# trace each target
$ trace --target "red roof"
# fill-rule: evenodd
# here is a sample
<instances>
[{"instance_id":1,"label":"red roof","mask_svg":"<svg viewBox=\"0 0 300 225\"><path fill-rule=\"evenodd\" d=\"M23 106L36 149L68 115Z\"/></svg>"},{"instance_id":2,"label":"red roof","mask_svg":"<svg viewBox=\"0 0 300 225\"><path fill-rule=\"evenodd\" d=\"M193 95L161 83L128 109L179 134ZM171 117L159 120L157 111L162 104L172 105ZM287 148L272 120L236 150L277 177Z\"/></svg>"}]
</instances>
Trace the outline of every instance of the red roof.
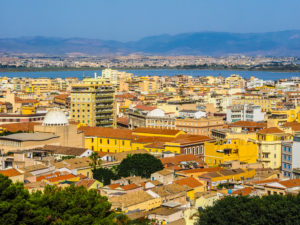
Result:
<instances>
[{"instance_id":1,"label":"red roof","mask_svg":"<svg viewBox=\"0 0 300 225\"><path fill-rule=\"evenodd\" d=\"M267 134L272 134L272 133L276 134L280 133L284 133L282 130L276 127L271 127L269 128L265 128L259 131L258 132L258 133Z\"/></svg>"},{"instance_id":2,"label":"red roof","mask_svg":"<svg viewBox=\"0 0 300 225\"><path fill-rule=\"evenodd\" d=\"M153 106L140 105L136 105L134 108L139 110L146 111L151 111L157 108Z\"/></svg>"},{"instance_id":3,"label":"red roof","mask_svg":"<svg viewBox=\"0 0 300 225\"><path fill-rule=\"evenodd\" d=\"M234 195L238 195L245 196L251 194L251 192L255 190L254 188L250 187L247 187L240 189L233 192L232 194Z\"/></svg>"},{"instance_id":4,"label":"red roof","mask_svg":"<svg viewBox=\"0 0 300 225\"><path fill-rule=\"evenodd\" d=\"M120 187L120 183L117 183L113 184L107 186L112 189L116 189L116 188Z\"/></svg>"},{"instance_id":5,"label":"red roof","mask_svg":"<svg viewBox=\"0 0 300 225\"><path fill-rule=\"evenodd\" d=\"M172 157L161 158L160 161L161 159L162 164L166 164L170 163L176 165L180 164L180 162L190 162L188 161L202 162L202 160L198 157L192 154L181 154L183 155L179 155Z\"/></svg>"},{"instance_id":6,"label":"red roof","mask_svg":"<svg viewBox=\"0 0 300 225\"><path fill-rule=\"evenodd\" d=\"M21 175L21 173L15 169L13 167L12 169L2 170L0 170L0 174L4 175L5 176L11 177Z\"/></svg>"},{"instance_id":7,"label":"red roof","mask_svg":"<svg viewBox=\"0 0 300 225\"><path fill-rule=\"evenodd\" d=\"M183 186L183 185L186 186L193 188L200 187L198 186L203 186L203 184L194 178L192 177L188 177L186 178L185 178L175 181L175 183L180 185Z\"/></svg>"},{"instance_id":8,"label":"red roof","mask_svg":"<svg viewBox=\"0 0 300 225\"><path fill-rule=\"evenodd\" d=\"M127 191L128 190L132 190L140 187L136 184L132 183L132 184L121 186L120 186L122 189Z\"/></svg>"},{"instance_id":9,"label":"red roof","mask_svg":"<svg viewBox=\"0 0 300 225\"><path fill-rule=\"evenodd\" d=\"M66 180L71 179L76 177L75 175L71 174L68 174L64 175L56 177L48 178L47 180L51 182L65 181Z\"/></svg>"}]
</instances>

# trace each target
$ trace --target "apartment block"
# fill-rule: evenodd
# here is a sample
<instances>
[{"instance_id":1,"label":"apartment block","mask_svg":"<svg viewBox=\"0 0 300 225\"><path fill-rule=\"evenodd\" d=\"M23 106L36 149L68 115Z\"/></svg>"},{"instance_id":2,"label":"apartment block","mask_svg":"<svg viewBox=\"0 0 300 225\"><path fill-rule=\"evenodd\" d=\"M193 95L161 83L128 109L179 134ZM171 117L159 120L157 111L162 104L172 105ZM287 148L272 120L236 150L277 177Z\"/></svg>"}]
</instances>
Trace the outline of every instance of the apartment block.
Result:
<instances>
[{"instance_id":1,"label":"apartment block","mask_svg":"<svg viewBox=\"0 0 300 225\"><path fill-rule=\"evenodd\" d=\"M114 102L114 89L111 84L104 83L98 82L88 82L90 83L77 84L72 86L71 97L71 119L77 122L85 124L92 127L96 126L101 127L116 127L116 120Z\"/></svg>"},{"instance_id":2,"label":"apartment block","mask_svg":"<svg viewBox=\"0 0 300 225\"><path fill-rule=\"evenodd\" d=\"M227 108L227 114L226 112L227 122L230 123L231 123L239 121L253 121L255 122L264 120L265 115L266 114L261 111L261 107L259 106L244 104L246 105L234 105L230 107Z\"/></svg>"},{"instance_id":3,"label":"apartment block","mask_svg":"<svg viewBox=\"0 0 300 225\"><path fill-rule=\"evenodd\" d=\"M295 174L299 174L298 171L300 167L300 136L295 136L293 140L282 142L281 147L281 167L282 175L286 178L294 179L299 177Z\"/></svg>"}]
</instances>

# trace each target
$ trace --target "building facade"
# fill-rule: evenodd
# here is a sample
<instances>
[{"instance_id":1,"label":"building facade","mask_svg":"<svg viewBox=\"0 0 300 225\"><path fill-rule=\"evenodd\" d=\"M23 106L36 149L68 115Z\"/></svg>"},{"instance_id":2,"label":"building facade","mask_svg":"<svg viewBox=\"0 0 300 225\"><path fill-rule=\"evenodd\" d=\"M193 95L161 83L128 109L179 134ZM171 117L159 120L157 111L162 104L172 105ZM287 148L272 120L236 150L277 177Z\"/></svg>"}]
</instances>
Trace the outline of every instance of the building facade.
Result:
<instances>
[{"instance_id":1,"label":"building facade","mask_svg":"<svg viewBox=\"0 0 300 225\"><path fill-rule=\"evenodd\" d=\"M96 82L77 84L72 86L71 97L71 119L77 122L85 124L89 126L110 127L116 127L116 120L114 102L114 90L111 84Z\"/></svg>"},{"instance_id":2,"label":"building facade","mask_svg":"<svg viewBox=\"0 0 300 225\"><path fill-rule=\"evenodd\" d=\"M298 171L300 167L300 136L295 136L293 140L294 141L288 141L282 142L281 149L281 167L282 175L286 178L288 178L292 179L296 178L296 172L298 175ZM294 174L294 170L296 171Z\"/></svg>"}]
</instances>

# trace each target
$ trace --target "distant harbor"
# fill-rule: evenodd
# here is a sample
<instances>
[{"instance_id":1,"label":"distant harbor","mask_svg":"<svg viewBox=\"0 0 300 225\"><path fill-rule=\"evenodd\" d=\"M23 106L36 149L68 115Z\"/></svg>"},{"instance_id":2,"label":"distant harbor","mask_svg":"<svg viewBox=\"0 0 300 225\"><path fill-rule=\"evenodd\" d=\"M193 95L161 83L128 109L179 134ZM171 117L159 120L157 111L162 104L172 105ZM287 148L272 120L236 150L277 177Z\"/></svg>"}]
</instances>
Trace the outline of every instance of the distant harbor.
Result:
<instances>
[{"instance_id":1,"label":"distant harbor","mask_svg":"<svg viewBox=\"0 0 300 225\"><path fill-rule=\"evenodd\" d=\"M204 70L184 69L186 70L178 69L152 69L147 70L122 70L131 73L137 76L169 76L178 75L201 76L222 76L227 77L233 74L237 74L241 76L246 79L248 79L252 76L265 80L276 80L289 78L296 77L300 77L300 72L282 72L260 71L247 71L225 70ZM101 76L101 70L83 70L79 71L56 71L34 72L0 72L0 77L16 77L37 78L41 77L56 78L76 77L80 79L87 77L92 77L96 73Z\"/></svg>"}]
</instances>

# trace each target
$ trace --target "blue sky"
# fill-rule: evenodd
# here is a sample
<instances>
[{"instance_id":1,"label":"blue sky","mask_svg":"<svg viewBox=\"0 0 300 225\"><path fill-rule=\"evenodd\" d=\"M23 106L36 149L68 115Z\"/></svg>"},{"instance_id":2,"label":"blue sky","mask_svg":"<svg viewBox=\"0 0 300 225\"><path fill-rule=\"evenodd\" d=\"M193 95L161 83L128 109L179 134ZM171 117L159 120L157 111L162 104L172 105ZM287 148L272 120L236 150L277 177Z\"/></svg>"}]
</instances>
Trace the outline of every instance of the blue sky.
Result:
<instances>
[{"instance_id":1,"label":"blue sky","mask_svg":"<svg viewBox=\"0 0 300 225\"><path fill-rule=\"evenodd\" d=\"M0 0L0 37L36 36L36 35L56 37L82 37L124 41L137 40L143 37L148 36L164 34L174 34L186 32L209 31L244 32L263 32L296 29L300 29L300 0Z\"/></svg>"}]
</instances>

